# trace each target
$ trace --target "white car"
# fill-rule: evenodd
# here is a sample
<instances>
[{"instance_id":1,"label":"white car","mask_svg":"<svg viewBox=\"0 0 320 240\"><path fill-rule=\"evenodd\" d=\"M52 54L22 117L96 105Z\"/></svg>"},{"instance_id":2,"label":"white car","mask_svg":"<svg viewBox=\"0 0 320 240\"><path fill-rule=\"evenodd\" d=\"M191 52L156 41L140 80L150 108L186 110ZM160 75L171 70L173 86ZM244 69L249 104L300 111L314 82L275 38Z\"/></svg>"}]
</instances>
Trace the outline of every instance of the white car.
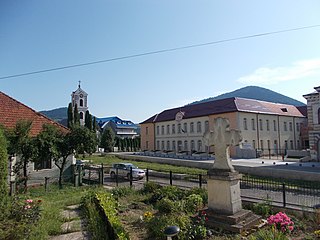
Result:
<instances>
[{"instance_id":1,"label":"white car","mask_svg":"<svg viewBox=\"0 0 320 240\"><path fill-rule=\"evenodd\" d=\"M130 170L132 167L132 178L135 179L143 179L145 175L145 171L141 169L130 163L115 163L117 164L113 164L112 167L109 172L111 177L111 178L115 178L117 173L118 173L118 176L123 177L130 179Z\"/></svg>"}]
</instances>

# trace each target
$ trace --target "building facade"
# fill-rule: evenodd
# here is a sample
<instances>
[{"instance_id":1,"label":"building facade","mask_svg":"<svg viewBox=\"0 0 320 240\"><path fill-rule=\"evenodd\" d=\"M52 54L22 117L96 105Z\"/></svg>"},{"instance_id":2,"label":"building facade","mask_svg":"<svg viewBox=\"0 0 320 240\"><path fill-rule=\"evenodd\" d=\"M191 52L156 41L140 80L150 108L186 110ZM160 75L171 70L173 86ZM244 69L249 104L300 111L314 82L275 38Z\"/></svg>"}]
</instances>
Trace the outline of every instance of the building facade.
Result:
<instances>
[{"instance_id":1,"label":"building facade","mask_svg":"<svg viewBox=\"0 0 320 240\"><path fill-rule=\"evenodd\" d=\"M71 101L73 109L74 111L76 104L78 109L80 120L80 125L83 126L84 126L85 122L85 114L88 109L88 95L82 88L81 90L80 82L79 80L79 82L78 89L71 94Z\"/></svg>"},{"instance_id":2,"label":"building facade","mask_svg":"<svg viewBox=\"0 0 320 240\"><path fill-rule=\"evenodd\" d=\"M301 127L306 121L306 117L297 107L290 105L273 103L249 99L239 98L230 98L196 104L188 105L183 107L166 110L153 116L140 124L141 128L141 146L142 150L151 150L172 151L177 152L186 151L190 153L195 152L210 152L214 150L204 145L203 136L206 131L213 131L214 118L221 117L229 119L230 124L230 128L241 130L243 139L242 142L245 146L264 151L269 151L274 154L283 152L287 149L303 149L305 144L301 138Z\"/></svg>"},{"instance_id":3,"label":"building facade","mask_svg":"<svg viewBox=\"0 0 320 240\"><path fill-rule=\"evenodd\" d=\"M116 136L122 139L127 138L134 138L138 136L139 136L139 127L131 121L129 120L123 120L118 117L114 116L116 117L112 117L98 118L97 121L98 124L102 130L102 131L108 127L110 127L113 131L115 135Z\"/></svg>"},{"instance_id":4,"label":"building facade","mask_svg":"<svg viewBox=\"0 0 320 240\"><path fill-rule=\"evenodd\" d=\"M318 87L314 87L315 91L309 94L304 95L304 97L307 101L307 105L308 125L309 139L310 151L312 159L315 160L319 161L320 159L320 106L320 86Z\"/></svg>"}]
</instances>

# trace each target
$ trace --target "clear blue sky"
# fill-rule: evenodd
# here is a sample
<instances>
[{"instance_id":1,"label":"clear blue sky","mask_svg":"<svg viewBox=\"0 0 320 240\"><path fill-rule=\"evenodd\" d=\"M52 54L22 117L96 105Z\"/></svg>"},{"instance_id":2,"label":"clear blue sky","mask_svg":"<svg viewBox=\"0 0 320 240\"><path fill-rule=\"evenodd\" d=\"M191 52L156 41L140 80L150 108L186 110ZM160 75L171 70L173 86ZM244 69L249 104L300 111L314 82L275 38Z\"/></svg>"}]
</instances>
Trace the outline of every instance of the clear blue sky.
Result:
<instances>
[{"instance_id":1,"label":"clear blue sky","mask_svg":"<svg viewBox=\"0 0 320 240\"><path fill-rule=\"evenodd\" d=\"M16 74L130 55L159 50L209 42L267 32L320 24L320 1L272 1L228 1L148 0L135 1L131 0L98 1L76 0L61 1L43 0L31 1L0 0L0 77ZM313 87L320 85L320 27L290 32L152 55L39 74L0 80L0 90L36 110L47 110L69 105L71 92L75 90L80 79L82 88L89 94L89 104L90 112L98 117L116 116L136 122L140 122L160 111L227 92L250 85L265 87L304 102L302 95L314 91Z\"/></svg>"}]
</instances>

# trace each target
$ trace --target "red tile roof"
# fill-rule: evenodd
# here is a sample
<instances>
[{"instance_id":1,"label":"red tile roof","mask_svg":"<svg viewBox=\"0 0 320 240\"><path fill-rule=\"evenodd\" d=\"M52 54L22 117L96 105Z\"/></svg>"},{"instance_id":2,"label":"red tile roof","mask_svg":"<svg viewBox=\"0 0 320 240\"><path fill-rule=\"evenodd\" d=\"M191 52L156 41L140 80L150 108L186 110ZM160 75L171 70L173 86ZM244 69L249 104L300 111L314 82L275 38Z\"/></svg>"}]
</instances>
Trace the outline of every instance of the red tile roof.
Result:
<instances>
[{"instance_id":1,"label":"red tile roof","mask_svg":"<svg viewBox=\"0 0 320 240\"><path fill-rule=\"evenodd\" d=\"M292 105L283 104L267 102L258 100L241 98L232 97L230 98L218 100L195 104L187 105L179 108L169 109L162 112L153 116L141 123L142 124L147 123L167 121L174 120L176 115L179 111L184 112L184 117L185 119L189 118L205 116L224 113L241 111L242 112L248 112L266 114L270 114L286 116L305 117L299 110L298 108Z\"/></svg>"},{"instance_id":2,"label":"red tile roof","mask_svg":"<svg viewBox=\"0 0 320 240\"><path fill-rule=\"evenodd\" d=\"M55 122L47 117L39 113L27 106L20 102L1 92L0 93L0 124L7 128L14 128L17 121L22 120L31 120L32 122L31 136L35 136L41 132L43 124L50 124L55 126L63 132L67 132L69 129L60 124Z\"/></svg>"}]
</instances>

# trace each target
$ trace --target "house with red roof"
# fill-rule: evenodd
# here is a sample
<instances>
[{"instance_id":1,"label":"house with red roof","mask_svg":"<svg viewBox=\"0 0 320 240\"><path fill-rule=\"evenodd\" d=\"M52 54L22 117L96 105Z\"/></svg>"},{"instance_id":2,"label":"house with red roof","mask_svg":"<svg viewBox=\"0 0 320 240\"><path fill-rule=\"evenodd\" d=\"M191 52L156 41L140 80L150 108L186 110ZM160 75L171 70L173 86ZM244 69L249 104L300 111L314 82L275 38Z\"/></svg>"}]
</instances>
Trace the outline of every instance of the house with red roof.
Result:
<instances>
[{"instance_id":1,"label":"house with red roof","mask_svg":"<svg viewBox=\"0 0 320 240\"><path fill-rule=\"evenodd\" d=\"M177 108L168 109L154 115L140 124L141 128L141 146L142 150L153 150L180 152L210 152L214 150L204 145L203 136L206 131L213 131L214 118L221 117L229 119L230 124L230 128L241 130L242 138L242 145L265 154L281 154L288 150L296 150L306 148L307 140L302 137L301 126L307 123L306 111L301 108L291 105L234 97L230 98L188 105Z\"/></svg>"},{"instance_id":2,"label":"house with red roof","mask_svg":"<svg viewBox=\"0 0 320 240\"><path fill-rule=\"evenodd\" d=\"M31 136L35 136L41 132L43 124L48 124L52 125L56 127L61 131L67 133L69 129L45 116L13 98L9 96L2 92L0 92L0 125L4 126L5 128L12 129L15 127L17 122L21 120L28 120L32 121L32 127L30 133ZM51 161L49 162L43 162L36 166L37 170L32 162L29 167L30 176L34 178L34 179L38 178L51 177L58 176L58 170ZM15 180L12 171L13 166L17 160L14 156L10 163L11 180Z\"/></svg>"}]
</instances>

